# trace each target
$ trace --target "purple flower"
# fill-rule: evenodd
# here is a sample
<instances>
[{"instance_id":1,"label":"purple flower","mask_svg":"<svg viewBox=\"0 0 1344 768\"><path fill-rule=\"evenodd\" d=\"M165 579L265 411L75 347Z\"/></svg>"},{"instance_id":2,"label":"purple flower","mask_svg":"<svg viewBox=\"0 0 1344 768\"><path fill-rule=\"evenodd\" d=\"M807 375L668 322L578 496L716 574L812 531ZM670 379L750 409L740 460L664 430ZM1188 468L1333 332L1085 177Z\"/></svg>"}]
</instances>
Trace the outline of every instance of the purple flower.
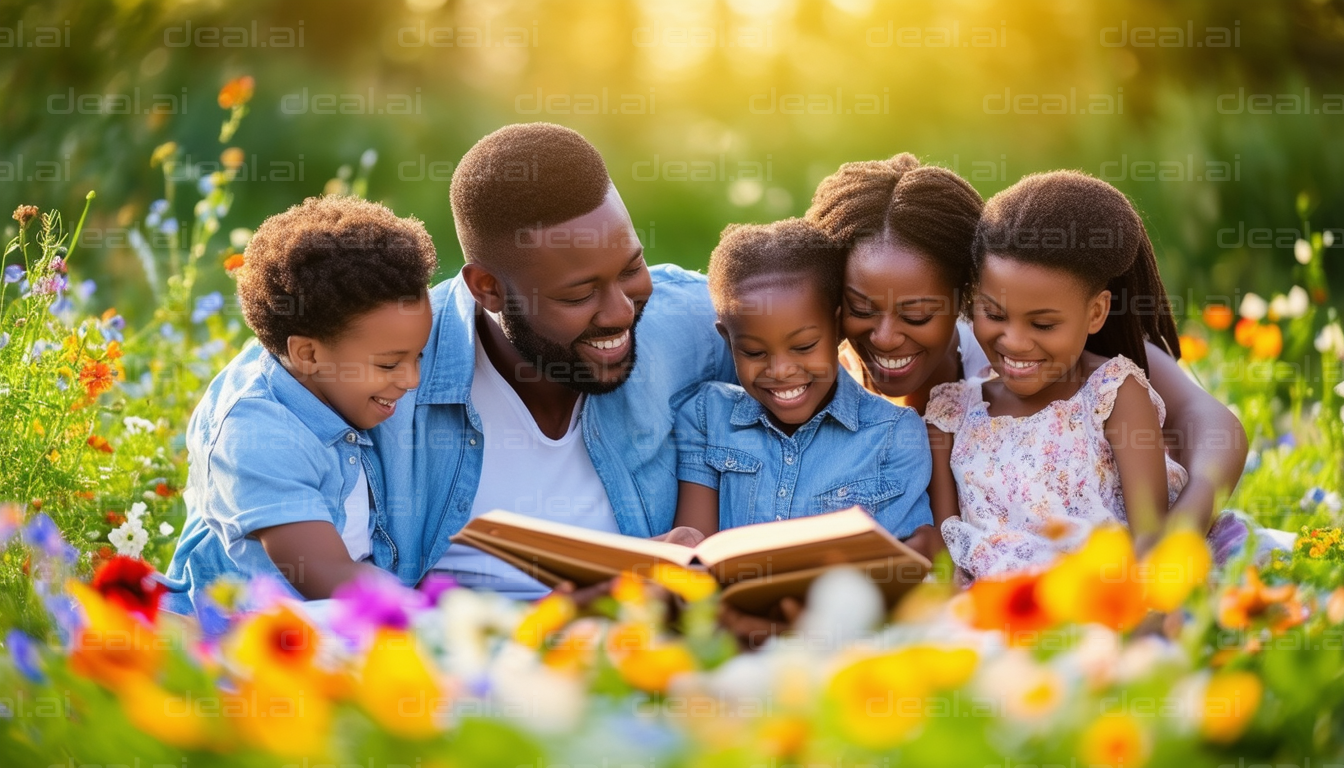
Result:
<instances>
[{"instance_id":1,"label":"purple flower","mask_svg":"<svg viewBox=\"0 0 1344 768\"><path fill-rule=\"evenodd\" d=\"M16 669L32 682L41 684L46 679L41 669L36 644L28 635L17 629L12 629L6 634L5 643L9 650Z\"/></svg>"},{"instance_id":2,"label":"purple flower","mask_svg":"<svg viewBox=\"0 0 1344 768\"><path fill-rule=\"evenodd\" d=\"M10 284L18 282L25 276L26 272L20 265L14 264L5 267L3 271L3 283Z\"/></svg>"},{"instance_id":3,"label":"purple flower","mask_svg":"<svg viewBox=\"0 0 1344 768\"><path fill-rule=\"evenodd\" d=\"M86 279L76 287L75 292L81 301L87 302L96 290L96 282L91 279Z\"/></svg>"},{"instance_id":4,"label":"purple flower","mask_svg":"<svg viewBox=\"0 0 1344 768\"><path fill-rule=\"evenodd\" d=\"M398 580L386 573L365 573L337 588L333 594L332 626L337 633L359 644L381 628L401 630L408 628L415 612L428 606L429 602L425 594L402 586Z\"/></svg>"},{"instance_id":5,"label":"purple flower","mask_svg":"<svg viewBox=\"0 0 1344 768\"><path fill-rule=\"evenodd\" d=\"M444 573L432 572L416 587L426 598L430 605L437 605L443 594L451 590L459 587L458 582L451 576Z\"/></svg>"},{"instance_id":6,"label":"purple flower","mask_svg":"<svg viewBox=\"0 0 1344 768\"><path fill-rule=\"evenodd\" d=\"M51 265L52 269L57 272L64 273L67 271L67 267L65 259L61 256L57 256L52 260Z\"/></svg>"},{"instance_id":7,"label":"purple flower","mask_svg":"<svg viewBox=\"0 0 1344 768\"><path fill-rule=\"evenodd\" d=\"M224 306L224 299L221 293L216 291L196 299L191 319L193 323L201 323L207 318L219 312Z\"/></svg>"},{"instance_id":8,"label":"purple flower","mask_svg":"<svg viewBox=\"0 0 1344 768\"><path fill-rule=\"evenodd\" d=\"M115 315L105 322L99 325L99 329L105 341L116 341L120 342L124 340L123 330L125 326L125 320L119 315Z\"/></svg>"},{"instance_id":9,"label":"purple flower","mask_svg":"<svg viewBox=\"0 0 1344 768\"><path fill-rule=\"evenodd\" d=\"M63 644L67 643L84 626L85 620L81 609L72 597L62 594L44 596L44 604L48 611L55 621L57 632Z\"/></svg>"},{"instance_id":10,"label":"purple flower","mask_svg":"<svg viewBox=\"0 0 1344 768\"><path fill-rule=\"evenodd\" d=\"M22 538L25 543L37 549L50 558L60 559L73 564L77 555L75 548L65 542L58 528L52 519L44 513L39 513L33 517L23 531Z\"/></svg>"},{"instance_id":11,"label":"purple flower","mask_svg":"<svg viewBox=\"0 0 1344 768\"><path fill-rule=\"evenodd\" d=\"M73 301L67 296L61 295L50 305L49 310L52 315L60 318L65 319L71 316L75 309Z\"/></svg>"}]
</instances>

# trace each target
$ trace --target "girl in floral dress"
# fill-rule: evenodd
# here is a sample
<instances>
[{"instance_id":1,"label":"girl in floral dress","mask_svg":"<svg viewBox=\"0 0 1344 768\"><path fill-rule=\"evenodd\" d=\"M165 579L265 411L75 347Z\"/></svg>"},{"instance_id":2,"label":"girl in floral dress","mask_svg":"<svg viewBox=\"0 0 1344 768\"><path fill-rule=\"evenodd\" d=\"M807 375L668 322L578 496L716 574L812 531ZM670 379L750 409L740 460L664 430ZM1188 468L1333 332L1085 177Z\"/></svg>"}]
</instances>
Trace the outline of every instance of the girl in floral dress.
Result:
<instances>
[{"instance_id":1,"label":"girl in floral dress","mask_svg":"<svg viewBox=\"0 0 1344 768\"><path fill-rule=\"evenodd\" d=\"M1162 342L1173 357L1179 357L1178 336L1150 242L1139 216L1125 196L1109 184L1077 172L1062 171L1028 176L987 202L974 242L973 330L993 369L988 376L940 385L933 390L926 411L934 457L931 504L954 563L974 578L1040 565L1079 546L1095 527L1113 522L1128 525L1141 552L1160 537L1167 508L1187 481L1186 471L1167 456L1162 439L1163 401L1149 385L1144 338Z\"/></svg>"}]
</instances>

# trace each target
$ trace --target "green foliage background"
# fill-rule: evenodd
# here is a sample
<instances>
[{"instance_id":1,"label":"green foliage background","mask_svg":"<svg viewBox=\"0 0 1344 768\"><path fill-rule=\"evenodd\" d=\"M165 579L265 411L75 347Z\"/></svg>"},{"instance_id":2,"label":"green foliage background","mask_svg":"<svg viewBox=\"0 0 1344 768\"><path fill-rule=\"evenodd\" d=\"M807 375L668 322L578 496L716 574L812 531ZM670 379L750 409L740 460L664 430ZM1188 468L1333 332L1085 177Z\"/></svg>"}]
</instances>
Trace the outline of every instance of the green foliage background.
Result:
<instances>
[{"instance_id":1,"label":"green foliage background","mask_svg":"<svg viewBox=\"0 0 1344 768\"><path fill-rule=\"evenodd\" d=\"M1344 153L1338 149L1344 114L1228 114L1219 110L1261 93L1283 113L1309 89L1312 110L1344 106L1344 2L1335 0L1136 2L804 0L564 0L416 0L374 3L345 0L198 2L76 0L4 1L0 18L0 51L0 202L75 210L91 187L100 193L83 247L93 277L113 284L119 308L133 322L147 316L151 301L143 270L120 231L142 217L163 184L147 161L156 144L177 139L192 163L217 163L217 89L232 76L252 75L258 84L250 115L232 142L246 151L250 173L236 182L237 201L222 225L253 228L265 217L314 194L369 147L379 152L367 195L424 220L439 247L444 276L461 265L447 198L448 175L467 147L490 130L509 122L548 119L578 128L602 150L653 260L702 267L724 224L802 214L817 181L841 163L907 152L961 171L987 196L1030 172L1070 166L1109 177L1136 201L1147 218L1172 295L1193 291L1179 311L1211 294L1233 298L1253 285L1262 295L1289 288L1294 191L1310 194L1312 229L1344 227ZM1006 91L1026 111L1056 95L1082 108L1093 93L1123 98L1120 114L993 114ZM314 114L312 98L320 95L372 114ZM767 169L763 185L733 185L743 162ZM1209 162L1232 163L1234 181L1203 180ZM1237 232L1273 229L1269 247L1249 247ZM845 114L865 93L882 106L878 115ZM105 93L133 100L138 90L141 114L121 114ZM278 162L300 170L293 181L262 180ZM152 114L157 94L179 99L177 114ZM414 104L412 115L376 113L399 98ZM1153 162L1152 181L1134 181L1134 163ZM1220 29L1233 33L1233 47L1207 48ZM636 98L646 100L644 114L620 114ZM790 96L805 114L783 114L779 107ZM1325 257L1333 262L1344 243L1343 230ZM199 289L231 289L221 276ZM594 100L609 113L579 114ZM938 47L951 30L960 47ZM287 35L302 46L273 47Z\"/></svg>"}]
</instances>

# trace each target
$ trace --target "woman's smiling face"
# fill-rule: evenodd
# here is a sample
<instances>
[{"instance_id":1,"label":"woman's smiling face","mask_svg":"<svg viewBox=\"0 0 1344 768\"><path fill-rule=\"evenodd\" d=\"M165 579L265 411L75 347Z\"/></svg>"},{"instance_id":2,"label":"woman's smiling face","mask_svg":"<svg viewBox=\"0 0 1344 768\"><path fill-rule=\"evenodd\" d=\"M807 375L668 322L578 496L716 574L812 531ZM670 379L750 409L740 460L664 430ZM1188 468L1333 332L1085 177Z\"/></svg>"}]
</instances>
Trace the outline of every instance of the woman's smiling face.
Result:
<instances>
[{"instance_id":1,"label":"woman's smiling face","mask_svg":"<svg viewBox=\"0 0 1344 768\"><path fill-rule=\"evenodd\" d=\"M946 363L955 348L958 307L953 295L955 289L928 258L908 248L875 238L858 242L847 257L842 319L844 335L861 359L875 387L884 395L891 397L907 397L925 388L933 374Z\"/></svg>"}]
</instances>

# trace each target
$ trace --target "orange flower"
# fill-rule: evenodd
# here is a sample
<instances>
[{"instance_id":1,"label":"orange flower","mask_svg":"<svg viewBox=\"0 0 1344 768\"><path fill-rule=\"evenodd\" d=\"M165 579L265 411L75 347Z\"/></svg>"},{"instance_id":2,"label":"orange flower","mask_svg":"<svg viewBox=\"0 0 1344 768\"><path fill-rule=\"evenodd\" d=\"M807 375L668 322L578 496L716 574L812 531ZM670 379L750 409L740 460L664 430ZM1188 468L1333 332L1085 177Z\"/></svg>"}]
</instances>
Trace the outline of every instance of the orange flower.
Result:
<instances>
[{"instance_id":1,"label":"orange flower","mask_svg":"<svg viewBox=\"0 0 1344 768\"><path fill-rule=\"evenodd\" d=\"M232 276L239 268L243 267L245 263L245 259L244 255L235 253L226 257L223 263L224 268L227 273Z\"/></svg>"},{"instance_id":2,"label":"orange flower","mask_svg":"<svg viewBox=\"0 0 1344 768\"><path fill-rule=\"evenodd\" d=\"M111 390L114 384L116 376L115 371L112 366L105 362L91 361L85 364L79 374L80 383L89 398L93 399Z\"/></svg>"},{"instance_id":3,"label":"orange flower","mask_svg":"<svg viewBox=\"0 0 1344 768\"><path fill-rule=\"evenodd\" d=\"M1283 338L1281 328L1276 324L1266 324L1256 328L1251 345L1251 357L1261 359L1275 359L1281 353L1283 346Z\"/></svg>"},{"instance_id":4,"label":"orange flower","mask_svg":"<svg viewBox=\"0 0 1344 768\"><path fill-rule=\"evenodd\" d=\"M1025 572L994 578L983 578L975 581L969 591L973 609L972 625L980 629L1005 631L1010 642L1023 639L1019 635L1037 632L1049 628L1056 621L1040 601L1038 590L1042 576L1041 572Z\"/></svg>"},{"instance_id":5,"label":"orange flower","mask_svg":"<svg viewBox=\"0 0 1344 768\"><path fill-rule=\"evenodd\" d=\"M241 166L245 160L244 151L237 147L230 147L221 152L221 164L226 168L230 170L235 170Z\"/></svg>"},{"instance_id":6,"label":"orange flower","mask_svg":"<svg viewBox=\"0 0 1344 768\"><path fill-rule=\"evenodd\" d=\"M1296 594L1296 585L1290 584L1274 587L1267 587L1260 578L1257 567L1247 567L1244 585L1235 585L1228 588L1220 599L1218 609L1218 621L1224 627L1230 629L1247 629L1255 625L1264 625L1277 632L1284 631L1304 621L1304 609Z\"/></svg>"},{"instance_id":7,"label":"orange flower","mask_svg":"<svg viewBox=\"0 0 1344 768\"><path fill-rule=\"evenodd\" d=\"M1121 631L1135 627L1146 613L1143 585L1139 584L1138 569L1129 532L1121 526L1113 525L1095 530L1081 549L1059 559L1042 577L1038 595L1045 609L1061 620L1080 623L1094 622Z\"/></svg>"},{"instance_id":8,"label":"orange flower","mask_svg":"<svg viewBox=\"0 0 1344 768\"><path fill-rule=\"evenodd\" d=\"M113 453L114 449L106 438L96 435L91 435L86 442L93 449L109 454Z\"/></svg>"},{"instance_id":9,"label":"orange flower","mask_svg":"<svg viewBox=\"0 0 1344 768\"><path fill-rule=\"evenodd\" d=\"M220 91L218 95L218 102L220 107L226 109L232 109L244 106L253 96L255 80L250 76L242 76L229 81Z\"/></svg>"},{"instance_id":10,"label":"orange flower","mask_svg":"<svg viewBox=\"0 0 1344 768\"><path fill-rule=\"evenodd\" d=\"M1256 675L1247 671L1232 671L1215 675L1210 680L1204 692L1200 732L1205 739L1220 744L1234 743L1244 732L1258 709L1263 692L1263 685Z\"/></svg>"},{"instance_id":11,"label":"orange flower","mask_svg":"<svg viewBox=\"0 0 1344 768\"><path fill-rule=\"evenodd\" d=\"M166 483L161 482L156 485L154 492L158 496L166 498L170 498L176 494L177 490L173 488Z\"/></svg>"},{"instance_id":12,"label":"orange flower","mask_svg":"<svg viewBox=\"0 0 1344 768\"><path fill-rule=\"evenodd\" d=\"M1249 318L1243 318L1237 321L1234 331L1234 338L1237 344L1247 348L1251 347L1255 338L1258 326L1258 322Z\"/></svg>"},{"instance_id":13,"label":"orange flower","mask_svg":"<svg viewBox=\"0 0 1344 768\"><path fill-rule=\"evenodd\" d=\"M1234 314L1229 306L1217 304L1212 304L1205 307L1203 311L1203 320L1206 326L1215 331L1223 331L1230 327L1234 318Z\"/></svg>"},{"instance_id":14,"label":"orange flower","mask_svg":"<svg viewBox=\"0 0 1344 768\"><path fill-rule=\"evenodd\" d=\"M127 521L126 520L125 516L119 512L112 510L105 511L105 519L108 524L114 526L119 526Z\"/></svg>"},{"instance_id":15,"label":"orange flower","mask_svg":"<svg viewBox=\"0 0 1344 768\"><path fill-rule=\"evenodd\" d=\"M1105 715L1092 723L1082 735L1079 751L1087 764L1094 766L1122 766L1126 768L1138 768L1147 762L1150 752L1147 735L1134 717L1127 715Z\"/></svg>"},{"instance_id":16,"label":"orange flower","mask_svg":"<svg viewBox=\"0 0 1344 768\"><path fill-rule=\"evenodd\" d=\"M158 669L164 646L153 628L121 606L110 601L93 588L71 580L66 587L83 609L86 621L73 639L70 655L71 667L78 673L112 688L122 685L130 677L148 677Z\"/></svg>"},{"instance_id":17,"label":"orange flower","mask_svg":"<svg viewBox=\"0 0 1344 768\"><path fill-rule=\"evenodd\" d=\"M108 343L104 353L105 358L109 360L116 360L121 358L123 353L120 342L113 340Z\"/></svg>"},{"instance_id":18,"label":"orange flower","mask_svg":"<svg viewBox=\"0 0 1344 768\"><path fill-rule=\"evenodd\" d=\"M1209 345L1207 341L1197 336L1182 335L1179 339L1181 358L1186 361L1192 363L1197 362L1203 359L1207 356L1209 349Z\"/></svg>"}]
</instances>

